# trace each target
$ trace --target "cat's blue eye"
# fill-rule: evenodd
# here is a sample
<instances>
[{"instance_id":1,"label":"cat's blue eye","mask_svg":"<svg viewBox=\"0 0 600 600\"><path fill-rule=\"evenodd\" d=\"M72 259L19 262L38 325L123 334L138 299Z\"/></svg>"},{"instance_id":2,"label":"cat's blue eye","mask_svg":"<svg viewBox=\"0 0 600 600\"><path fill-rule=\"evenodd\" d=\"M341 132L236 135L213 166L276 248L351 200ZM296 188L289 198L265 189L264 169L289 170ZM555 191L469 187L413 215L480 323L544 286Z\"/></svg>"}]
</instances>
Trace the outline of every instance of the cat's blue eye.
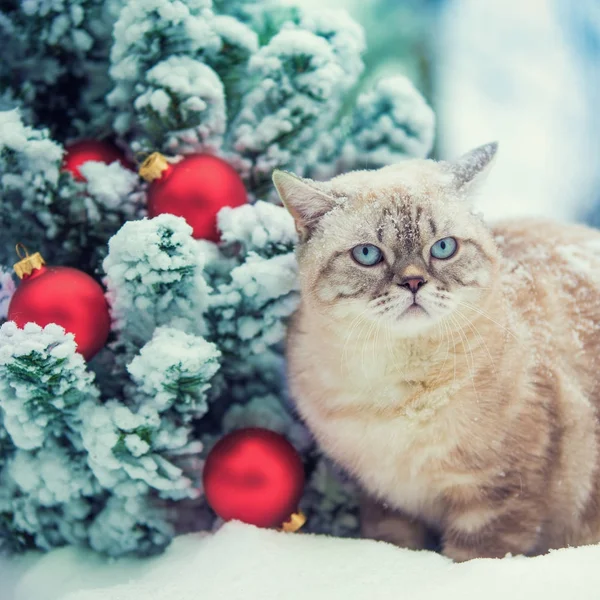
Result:
<instances>
[{"instance_id":1,"label":"cat's blue eye","mask_svg":"<svg viewBox=\"0 0 600 600\"><path fill-rule=\"evenodd\" d=\"M355 247L350 251L355 261L364 266L373 266L379 263L383 258L383 253L377 246L370 244L362 244Z\"/></svg>"},{"instance_id":2,"label":"cat's blue eye","mask_svg":"<svg viewBox=\"0 0 600 600\"><path fill-rule=\"evenodd\" d=\"M456 253L458 246L457 240L452 237L446 237L435 242L431 248L431 254L434 258L441 259L447 259L452 257Z\"/></svg>"}]
</instances>

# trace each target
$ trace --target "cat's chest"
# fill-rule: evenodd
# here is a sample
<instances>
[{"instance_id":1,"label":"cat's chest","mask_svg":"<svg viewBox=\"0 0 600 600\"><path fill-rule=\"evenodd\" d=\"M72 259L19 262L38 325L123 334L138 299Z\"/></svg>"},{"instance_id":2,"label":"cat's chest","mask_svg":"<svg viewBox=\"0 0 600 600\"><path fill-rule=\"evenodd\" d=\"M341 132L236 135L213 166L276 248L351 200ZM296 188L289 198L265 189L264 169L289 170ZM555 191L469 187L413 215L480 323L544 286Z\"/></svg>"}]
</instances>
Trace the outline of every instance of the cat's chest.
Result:
<instances>
[{"instance_id":1,"label":"cat's chest","mask_svg":"<svg viewBox=\"0 0 600 600\"><path fill-rule=\"evenodd\" d=\"M444 468L457 440L456 431L448 422L453 412L446 409L457 390L457 378L452 377L451 384L427 388L424 382L431 366L431 354L422 357L399 352L386 355L375 346L361 347L327 348L313 343L309 346L297 345L291 354L292 390L299 410L325 452L357 478L368 491L388 500L393 505L415 515L429 515L433 522L439 517L441 508L437 500L448 483Z\"/></svg>"},{"instance_id":2,"label":"cat's chest","mask_svg":"<svg viewBox=\"0 0 600 600\"><path fill-rule=\"evenodd\" d=\"M444 485L444 475L441 469L442 463L452 449L454 442L436 427L401 417L385 419L362 417L325 418L309 409L304 411L310 425L324 451L355 476L369 492L387 500L391 504L411 514L428 517L433 521L439 520L443 507L437 502Z\"/></svg>"},{"instance_id":3,"label":"cat's chest","mask_svg":"<svg viewBox=\"0 0 600 600\"><path fill-rule=\"evenodd\" d=\"M441 465L456 443L441 420L436 420L434 404L443 404L444 398L423 394L418 396L419 401L407 413L405 405L414 390L414 385L388 385L373 383L368 389L362 388L365 400L383 399L381 406L387 406L389 410L367 410L365 406L356 403L361 392L350 385L329 389L331 403L323 403L315 397L305 396L297 402L300 410L324 451L356 477L368 491L386 499L395 506L415 515L429 516L432 521L438 521L442 508L436 500L445 484Z\"/></svg>"}]
</instances>

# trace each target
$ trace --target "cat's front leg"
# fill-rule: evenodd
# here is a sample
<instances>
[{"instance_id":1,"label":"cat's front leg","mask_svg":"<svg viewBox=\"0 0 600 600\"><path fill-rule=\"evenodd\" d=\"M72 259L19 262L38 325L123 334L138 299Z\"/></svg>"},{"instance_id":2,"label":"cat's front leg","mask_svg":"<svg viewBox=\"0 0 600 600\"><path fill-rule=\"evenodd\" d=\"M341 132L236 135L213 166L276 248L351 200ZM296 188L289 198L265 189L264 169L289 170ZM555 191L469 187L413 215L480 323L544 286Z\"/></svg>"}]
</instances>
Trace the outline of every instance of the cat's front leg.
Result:
<instances>
[{"instance_id":1,"label":"cat's front leg","mask_svg":"<svg viewBox=\"0 0 600 600\"><path fill-rule=\"evenodd\" d=\"M462 562L476 558L501 558L507 555L534 555L540 553L539 543L542 526L539 516L539 510L533 505L526 505L498 508L488 507L473 508L454 515L449 521L442 535L442 553L456 562Z\"/></svg>"},{"instance_id":2,"label":"cat's front leg","mask_svg":"<svg viewBox=\"0 0 600 600\"><path fill-rule=\"evenodd\" d=\"M361 499L360 509L361 535L365 538L388 542L400 547L418 550L423 549L433 549L436 543L434 537L424 523L367 496L363 495Z\"/></svg>"}]
</instances>

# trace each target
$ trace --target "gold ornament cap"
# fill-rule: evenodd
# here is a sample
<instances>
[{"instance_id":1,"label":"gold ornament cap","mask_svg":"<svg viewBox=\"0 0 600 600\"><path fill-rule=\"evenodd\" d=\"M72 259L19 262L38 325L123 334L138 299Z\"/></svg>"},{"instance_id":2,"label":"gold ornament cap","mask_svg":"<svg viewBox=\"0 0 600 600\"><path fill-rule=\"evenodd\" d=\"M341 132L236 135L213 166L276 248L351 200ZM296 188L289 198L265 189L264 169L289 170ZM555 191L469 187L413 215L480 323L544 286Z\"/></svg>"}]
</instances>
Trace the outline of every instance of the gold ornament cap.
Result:
<instances>
[{"instance_id":1,"label":"gold ornament cap","mask_svg":"<svg viewBox=\"0 0 600 600\"><path fill-rule=\"evenodd\" d=\"M281 527L281 531L286 532L292 533L298 531L305 523L307 519L305 515L300 511L291 515L288 521L284 522Z\"/></svg>"},{"instance_id":2,"label":"gold ornament cap","mask_svg":"<svg viewBox=\"0 0 600 600\"><path fill-rule=\"evenodd\" d=\"M154 152L144 160L138 172L141 177L148 182L151 182L162 177L163 173L168 169L170 165L166 157L158 152Z\"/></svg>"},{"instance_id":3,"label":"gold ornament cap","mask_svg":"<svg viewBox=\"0 0 600 600\"><path fill-rule=\"evenodd\" d=\"M21 243L16 244L16 252L20 259L20 260L12 266L19 279L23 279L26 276L30 275L33 271L38 269L45 265L45 262L39 251L30 256L26 247Z\"/></svg>"}]
</instances>

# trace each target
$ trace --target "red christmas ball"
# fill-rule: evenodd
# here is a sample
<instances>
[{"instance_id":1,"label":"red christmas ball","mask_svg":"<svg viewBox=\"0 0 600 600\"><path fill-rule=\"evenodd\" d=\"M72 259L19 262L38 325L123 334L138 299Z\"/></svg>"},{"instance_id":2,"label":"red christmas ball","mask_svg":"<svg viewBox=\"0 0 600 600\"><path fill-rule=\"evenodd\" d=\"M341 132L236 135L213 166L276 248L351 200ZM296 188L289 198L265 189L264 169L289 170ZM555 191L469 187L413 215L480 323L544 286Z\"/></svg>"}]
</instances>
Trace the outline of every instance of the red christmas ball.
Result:
<instances>
[{"instance_id":1,"label":"red christmas ball","mask_svg":"<svg viewBox=\"0 0 600 600\"><path fill-rule=\"evenodd\" d=\"M170 163L158 153L153 153L140 168L140 174L151 183L148 192L148 215L152 217L166 213L183 217L192 228L194 238L218 241L217 214L224 206L233 207L241 206L247 202L247 194L243 181L235 169L225 161L215 156L207 154L194 154L186 156L176 163Z\"/></svg>"},{"instance_id":2,"label":"red christmas ball","mask_svg":"<svg viewBox=\"0 0 600 600\"><path fill-rule=\"evenodd\" d=\"M63 161L62 169L71 173L74 178L78 181L85 181L85 177L81 173L79 169L84 164L91 161L110 164L116 161L120 162L125 168L131 169L131 165L127 160L121 150L109 142L94 140L82 140L71 144L67 144L65 148L66 152Z\"/></svg>"},{"instance_id":3,"label":"red christmas ball","mask_svg":"<svg viewBox=\"0 0 600 600\"><path fill-rule=\"evenodd\" d=\"M228 434L215 445L207 457L203 474L203 483L207 501L216 513L225 520L234 519L261 527L278 527L285 523L297 509L304 485L304 471L301 459L294 447L282 436L269 430L258 428L246 428Z\"/></svg>"},{"instance_id":4,"label":"red christmas ball","mask_svg":"<svg viewBox=\"0 0 600 600\"><path fill-rule=\"evenodd\" d=\"M88 361L105 345L110 329L110 316L108 306L102 288L92 277L81 271L71 267L44 266L40 255L37 253L14 266L22 280L11 299L8 310L8 318L22 328L26 323L33 322L42 327L51 323L59 324L68 332L74 334L77 349ZM39 258L38 267L26 268L24 273L18 270L19 264Z\"/></svg>"}]
</instances>

